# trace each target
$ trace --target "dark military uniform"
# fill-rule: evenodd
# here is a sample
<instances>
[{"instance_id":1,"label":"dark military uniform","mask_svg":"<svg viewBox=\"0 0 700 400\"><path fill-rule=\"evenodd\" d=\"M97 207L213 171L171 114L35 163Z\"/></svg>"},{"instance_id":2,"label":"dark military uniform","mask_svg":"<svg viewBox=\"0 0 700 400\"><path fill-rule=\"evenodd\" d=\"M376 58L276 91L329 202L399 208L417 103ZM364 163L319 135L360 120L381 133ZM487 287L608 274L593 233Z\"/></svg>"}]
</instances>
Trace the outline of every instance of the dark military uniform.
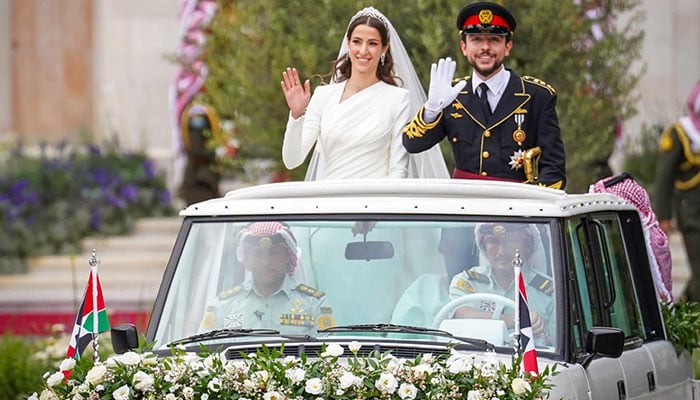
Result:
<instances>
[{"instance_id":1,"label":"dark military uniform","mask_svg":"<svg viewBox=\"0 0 700 400\"><path fill-rule=\"evenodd\" d=\"M539 173L533 183L563 189L565 185L565 154L556 111L556 92L551 86L540 80L526 76L522 78L510 69L510 80L492 115L486 115L479 103L479 98L471 87L470 77L465 77L468 83L455 101L441 112L436 121L427 124L423 119L423 107L404 129L403 144L409 153L417 153L429 149L446 137L452 145L456 168L486 179L493 178L526 182L525 162L528 151L537 147L541 150L538 166Z\"/></svg>"},{"instance_id":2,"label":"dark military uniform","mask_svg":"<svg viewBox=\"0 0 700 400\"><path fill-rule=\"evenodd\" d=\"M207 146L208 135L215 135L218 130L218 119L211 108L200 105L189 105L183 113L181 127L183 138L183 142L187 157L187 161L179 194L187 205L206 200L220 196L219 184L221 175L212 168L215 158L215 152Z\"/></svg>"},{"instance_id":3,"label":"dark military uniform","mask_svg":"<svg viewBox=\"0 0 700 400\"><path fill-rule=\"evenodd\" d=\"M672 219L674 210L677 224L683 236L688 261L692 271L692 276L685 293L690 301L700 302L700 153L694 153L691 147L690 141L682 126L677 122L665 129L660 138L659 147L659 155L656 162L656 174L654 204L654 210L658 220L662 221Z\"/></svg>"}]
</instances>

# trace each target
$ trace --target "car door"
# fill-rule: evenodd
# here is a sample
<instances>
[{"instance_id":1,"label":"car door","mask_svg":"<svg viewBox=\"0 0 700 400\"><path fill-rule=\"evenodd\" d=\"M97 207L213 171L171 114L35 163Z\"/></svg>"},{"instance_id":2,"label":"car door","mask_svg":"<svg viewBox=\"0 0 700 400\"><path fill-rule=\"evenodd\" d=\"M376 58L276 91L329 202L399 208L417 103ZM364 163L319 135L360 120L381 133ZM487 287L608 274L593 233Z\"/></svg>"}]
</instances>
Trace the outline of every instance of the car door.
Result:
<instances>
[{"instance_id":1,"label":"car door","mask_svg":"<svg viewBox=\"0 0 700 400\"><path fill-rule=\"evenodd\" d=\"M571 314L573 331L572 349L574 358L581 359L584 355L585 334L593 326L611 327L620 329L625 333L624 351L618 359L604 358L594 359L585 369L592 399L652 399L656 388L651 382L655 381L656 373L650 356L644 344L645 336L640 307L636 294L618 215L611 212L575 218L568 221L567 232L569 237L574 279L572 283L574 302Z\"/></svg>"}]
</instances>

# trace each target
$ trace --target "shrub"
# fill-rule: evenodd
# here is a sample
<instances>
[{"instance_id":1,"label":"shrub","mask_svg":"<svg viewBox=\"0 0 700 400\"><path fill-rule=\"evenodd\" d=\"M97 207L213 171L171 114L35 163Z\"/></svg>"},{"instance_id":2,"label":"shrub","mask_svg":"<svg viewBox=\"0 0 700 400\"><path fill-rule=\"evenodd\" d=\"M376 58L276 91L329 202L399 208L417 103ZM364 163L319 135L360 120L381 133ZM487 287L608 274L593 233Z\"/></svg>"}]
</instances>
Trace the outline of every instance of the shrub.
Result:
<instances>
[{"instance_id":1,"label":"shrub","mask_svg":"<svg viewBox=\"0 0 700 400\"><path fill-rule=\"evenodd\" d=\"M117 143L108 143L102 147L89 143L78 146L70 146L64 143L52 147L40 145L37 154L33 155L19 143L0 159L0 223L4 227L0 232L0 273L17 273L26 271L25 261L27 257L45 254L68 254L80 251L80 240L88 235L127 234L133 227L134 220L141 217L170 215L174 213L163 175L156 170L154 162L143 153L121 151Z\"/></svg>"}]
</instances>

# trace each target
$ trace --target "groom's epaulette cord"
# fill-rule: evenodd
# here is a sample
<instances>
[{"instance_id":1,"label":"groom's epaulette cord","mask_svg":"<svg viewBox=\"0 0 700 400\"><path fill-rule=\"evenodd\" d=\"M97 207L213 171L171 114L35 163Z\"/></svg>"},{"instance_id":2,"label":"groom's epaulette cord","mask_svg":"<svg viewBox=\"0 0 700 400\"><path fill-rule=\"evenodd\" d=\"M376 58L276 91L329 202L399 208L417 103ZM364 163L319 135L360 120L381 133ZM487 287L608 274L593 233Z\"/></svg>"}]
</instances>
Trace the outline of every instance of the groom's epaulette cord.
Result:
<instances>
[{"instance_id":1,"label":"groom's epaulette cord","mask_svg":"<svg viewBox=\"0 0 700 400\"><path fill-rule=\"evenodd\" d=\"M422 117L424 109L423 105L417 113L411 120L408 125L403 128L403 133L410 139L419 138L423 137L428 130L432 129L437 126L444 112L440 112L437 118L434 122L430 123L425 122Z\"/></svg>"},{"instance_id":2,"label":"groom's epaulette cord","mask_svg":"<svg viewBox=\"0 0 700 400\"><path fill-rule=\"evenodd\" d=\"M523 76L522 79L525 82L531 83L544 88L548 90L551 94L555 94L556 90L552 86L548 84L544 81L534 77L530 76Z\"/></svg>"}]
</instances>

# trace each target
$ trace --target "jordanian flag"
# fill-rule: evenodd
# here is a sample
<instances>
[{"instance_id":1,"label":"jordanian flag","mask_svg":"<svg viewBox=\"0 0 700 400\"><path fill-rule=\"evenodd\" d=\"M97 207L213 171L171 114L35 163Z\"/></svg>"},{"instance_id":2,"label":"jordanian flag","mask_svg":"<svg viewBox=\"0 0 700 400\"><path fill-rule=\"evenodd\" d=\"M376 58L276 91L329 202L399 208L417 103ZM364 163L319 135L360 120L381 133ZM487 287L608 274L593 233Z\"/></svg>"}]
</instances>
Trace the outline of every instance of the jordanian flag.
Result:
<instances>
[{"instance_id":1,"label":"jordanian flag","mask_svg":"<svg viewBox=\"0 0 700 400\"><path fill-rule=\"evenodd\" d=\"M70 343L65 357L79 359L86 348L97 335L110 329L101 286L97 272L91 270L84 296L78 311L70 340ZM94 324L94 318L97 318L97 324Z\"/></svg>"}]
</instances>

